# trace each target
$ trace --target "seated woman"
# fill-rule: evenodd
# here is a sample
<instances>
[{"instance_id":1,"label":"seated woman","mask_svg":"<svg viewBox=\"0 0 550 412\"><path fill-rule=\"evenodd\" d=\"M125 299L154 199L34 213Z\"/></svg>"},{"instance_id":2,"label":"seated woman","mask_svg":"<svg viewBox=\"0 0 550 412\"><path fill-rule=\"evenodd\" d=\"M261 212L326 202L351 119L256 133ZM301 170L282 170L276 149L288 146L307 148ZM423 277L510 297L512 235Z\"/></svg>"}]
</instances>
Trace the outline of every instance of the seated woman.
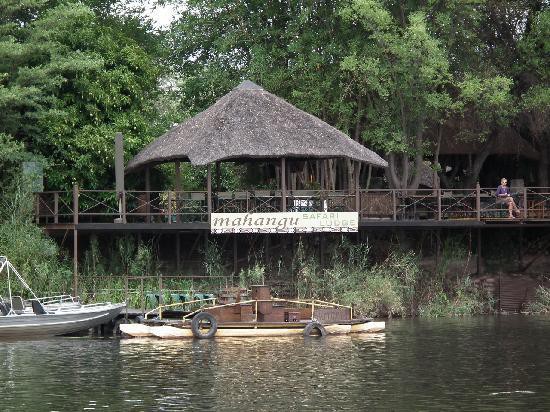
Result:
<instances>
[{"instance_id":1,"label":"seated woman","mask_svg":"<svg viewBox=\"0 0 550 412\"><path fill-rule=\"evenodd\" d=\"M497 198L497 204L506 204L508 208L509 214L509 218L519 217L520 213L519 209L516 204L512 196L511 195L509 187L507 185L507 178L502 178L499 186L498 186L496 194Z\"/></svg>"}]
</instances>

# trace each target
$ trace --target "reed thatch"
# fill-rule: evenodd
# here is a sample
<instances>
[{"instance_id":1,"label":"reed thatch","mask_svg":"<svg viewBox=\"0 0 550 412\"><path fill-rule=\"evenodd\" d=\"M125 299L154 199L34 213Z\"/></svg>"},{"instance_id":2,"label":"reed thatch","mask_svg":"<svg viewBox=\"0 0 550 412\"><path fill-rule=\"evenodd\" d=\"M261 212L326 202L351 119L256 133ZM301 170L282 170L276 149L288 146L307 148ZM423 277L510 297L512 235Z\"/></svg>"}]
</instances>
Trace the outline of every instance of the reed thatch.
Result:
<instances>
[{"instance_id":1,"label":"reed thatch","mask_svg":"<svg viewBox=\"0 0 550 412\"><path fill-rule=\"evenodd\" d=\"M134 157L127 165L126 172L130 172L148 165L178 160L189 161L194 165L204 165L218 161L257 159L297 158L303 159L314 158L347 158L385 168L388 163L375 153L354 141L343 133L319 119L293 106L284 100L268 92L250 81L245 81L206 110L181 124L177 125L150 144Z\"/></svg>"}]
</instances>

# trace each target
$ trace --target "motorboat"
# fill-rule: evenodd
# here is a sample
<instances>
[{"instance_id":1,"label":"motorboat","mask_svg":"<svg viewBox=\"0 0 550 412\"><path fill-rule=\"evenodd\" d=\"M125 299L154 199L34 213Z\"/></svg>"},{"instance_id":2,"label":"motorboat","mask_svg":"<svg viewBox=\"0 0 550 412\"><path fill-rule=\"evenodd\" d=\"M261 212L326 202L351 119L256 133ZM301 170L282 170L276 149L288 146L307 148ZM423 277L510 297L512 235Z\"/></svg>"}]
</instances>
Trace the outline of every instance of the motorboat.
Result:
<instances>
[{"instance_id":1,"label":"motorboat","mask_svg":"<svg viewBox=\"0 0 550 412\"><path fill-rule=\"evenodd\" d=\"M139 323L120 324L120 330L123 336L138 338L143 337L154 337L166 339L192 338L205 339L221 337L319 336L336 335L354 333L377 333L385 331L385 322L354 316L353 307L318 300L283 299L271 297L270 286L264 285L251 286L251 300L241 300L237 297L233 302L217 302L213 299L208 299L208 303L194 311L188 312L180 319L165 318L162 311L183 303L163 305L147 313ZM182 305L198 305L203 301L190 301Z\"/></svg>"},{"instance_id":2,"label":"motorboat","mask_svg":"<svg viewBox=\"0 0 550 412\"><path fill-rule=\"evenodd\" d=\"M15 268L5 256L0 256L0 275L5 274L7 278L7 297L0 296L0 339L9 339L64 335L84 331L109 322L116 318L126 306L125 302L114 304L109 302L103 303L83 304L75 297L68 295L64 295L44 297L38 297ZM14 295L12 286L14 281L20 284L28 299L24 299L20 296Z\"/></svg>"}]
</instances>

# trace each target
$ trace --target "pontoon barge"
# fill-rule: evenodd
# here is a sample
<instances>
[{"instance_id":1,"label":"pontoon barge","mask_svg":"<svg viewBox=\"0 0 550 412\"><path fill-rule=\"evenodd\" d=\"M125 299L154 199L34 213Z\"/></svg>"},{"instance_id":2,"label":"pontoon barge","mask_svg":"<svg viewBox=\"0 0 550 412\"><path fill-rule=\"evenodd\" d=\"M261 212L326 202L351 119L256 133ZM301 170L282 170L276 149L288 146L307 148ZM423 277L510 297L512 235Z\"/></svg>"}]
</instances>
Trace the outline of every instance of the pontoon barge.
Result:
<instances>
[{"instance_id":1,"label":"pontoon barge","mask_svg":"<svg viewBox=\"0 0 550 412\"><path fill-rule=\"evenodd\" d=\"M120 324L120 331L127 337L157 337L167 339L187 338L240 337L289 336L295 335L312 336L320 336L351 333L382 332L385 328L385 322L375 322L370 319L354 319L352 307L316 300L296 300L271 298L269 286L252 286L251 299L242 301L238 298L233 302L216 304L215 298L209 299L213 304L189 313L178 320L162 319L162 310L182 304L165 305L145 314L145 319L139 324ZM151 319L150 316L153 312L161 315ZM191 301L189 305L201 303L205 301Z\"/></svg>"}]
</instances>

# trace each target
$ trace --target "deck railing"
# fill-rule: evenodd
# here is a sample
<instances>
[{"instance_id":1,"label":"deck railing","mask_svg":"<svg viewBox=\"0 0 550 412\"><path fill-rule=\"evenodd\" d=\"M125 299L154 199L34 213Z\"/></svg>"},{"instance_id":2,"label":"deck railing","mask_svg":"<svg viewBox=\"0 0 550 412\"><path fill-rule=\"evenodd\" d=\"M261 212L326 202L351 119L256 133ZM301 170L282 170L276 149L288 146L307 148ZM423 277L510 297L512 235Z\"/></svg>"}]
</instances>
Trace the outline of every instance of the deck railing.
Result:
<instances>
[{"instance_id":1,"label":"deck railing","mask_svg":"<svg viewBox=\"0 0 550 412\"><path fill-rule=\"evenodd\" d=\"M282 205L286 203L286 212L358 212L361 220L369 219L401 221L430 220L466 220L485 221L493 219L506 218L508 214L506 206L497 202L495 188L478 187L471 189L381 189L352 191L298 190L285 192L285 202L283 202L283 192L279 190L255 190L212 193L210 205L207 191L138 191L130 190L119 193L113 190L82 190L41 192L36 194L35 207L36 222L42 224L99 223L163 223L167 224L209 222L209 211L216 213L269 213L282 211ZM514 194L515 201L521 211L521 220L550 220L550 187L524 187Z\"/></svg>"}]
</instances>

